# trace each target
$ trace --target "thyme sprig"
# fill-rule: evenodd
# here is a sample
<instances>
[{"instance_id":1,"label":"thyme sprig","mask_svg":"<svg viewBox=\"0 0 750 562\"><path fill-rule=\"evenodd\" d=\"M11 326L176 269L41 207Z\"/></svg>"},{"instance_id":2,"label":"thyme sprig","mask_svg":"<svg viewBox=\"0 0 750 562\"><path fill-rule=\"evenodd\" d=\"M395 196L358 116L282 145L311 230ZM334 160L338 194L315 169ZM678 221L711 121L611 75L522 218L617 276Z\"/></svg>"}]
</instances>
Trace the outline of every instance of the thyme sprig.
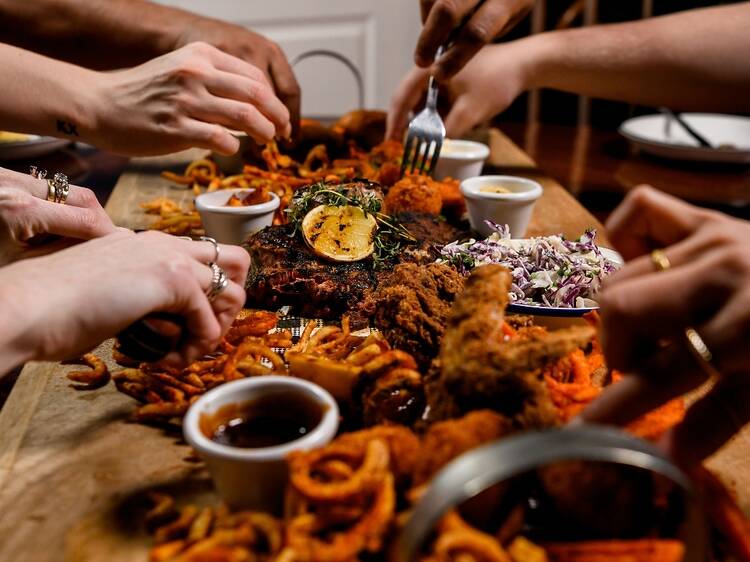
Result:
<instances>
[{"instance_id":1,"label":"thyme sprig","mask_svg":"<svg viewBox=\"0 0 750 562\"><path fill-rule=\"evenodd\" d=\"M367 215L372 215L375 219L378 227L374 235L374 248L373 261L376 268L381 267L399 254L405 244L411 244L417 242L414 237L397 219L382 212L382 200L374 193L368 193L366 188L371 182L361 181L363 188L349 187L345 185L338 185L321 182L300 190L295 194L286 210L290 222L294 227L293 236L300 229L303 221L308 212L319 205L340 206L349 205L359 207Z\"/></svg>"}]
</instances>

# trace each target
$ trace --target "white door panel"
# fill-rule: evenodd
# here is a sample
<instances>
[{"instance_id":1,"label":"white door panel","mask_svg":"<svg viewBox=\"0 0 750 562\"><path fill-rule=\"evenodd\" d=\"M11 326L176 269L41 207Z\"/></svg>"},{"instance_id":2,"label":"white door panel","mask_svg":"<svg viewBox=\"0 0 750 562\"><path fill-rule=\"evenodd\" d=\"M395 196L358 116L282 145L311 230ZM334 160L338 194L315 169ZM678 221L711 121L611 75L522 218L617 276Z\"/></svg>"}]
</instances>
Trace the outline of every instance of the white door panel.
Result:
<instances>
[{"instance_id":1,"label":"white door panel","mask_svg":"<svg viewBox=\"0 0 750 562\"><path fill-rule=\"evenodd\" d=\"M233 22L250 28L277 42L291 61L305 52L322 49L335 52L349 60L359 71L362 78L364 106L374 108L386 108L395 87L411 66L413 49L419 29L418 0L278 0L274 2L219 0L209 2L198 0L158 0L163 3ZM322 56L302 60L294 69L303 91L303 114L310 116L327 117L339 115L359 105L359 93L356 80L349 69L340 61Z\"/></svg>"}]
</instances>

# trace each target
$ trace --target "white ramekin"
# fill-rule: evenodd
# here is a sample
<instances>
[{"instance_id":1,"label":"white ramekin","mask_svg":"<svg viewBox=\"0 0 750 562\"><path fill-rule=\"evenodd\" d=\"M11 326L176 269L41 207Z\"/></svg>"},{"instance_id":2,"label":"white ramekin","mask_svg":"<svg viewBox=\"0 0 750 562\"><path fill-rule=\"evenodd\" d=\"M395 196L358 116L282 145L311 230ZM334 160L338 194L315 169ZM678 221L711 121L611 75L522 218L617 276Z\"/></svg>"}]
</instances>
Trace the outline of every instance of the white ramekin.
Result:
<instances>
[{"instance_id":1,"label":"white ramekin","mask_svg":"<svg viewBox=\"0 0 750 562\"><path fill-rule=\"evenodd\" d=\"M272 224L274 213L280 204L279 197L270 191L271 201L255 205L234 207L227 206L226 204L232 195L236 193L240 197L254 190L254 188L238 188L213 191L205 193L197 197L195 201L195 206L199 213L207 236L214 238L220 243L229 244L240 244L250 235Z\"/></svg>"},{"instance_id":2,"label":"white ramekin","mask_svg":"<svg viewBox=\"0 0 750 562\"><path fill-rule=\"evenodd\" d=\"M479 176L463 180L460 185L461 192L465 198L471 227L485 237L490 235L492 231L484 221L488 220L501 225L507 224L510 228L511 238L524 238L535 202L542 196L543 189L540 184L530 179L513 176L495 175L493 176ZM501 185L511 192L506 194L489 193L478 191L483 187L490 185Z\"/></svg>"},{"instance_id":3,"label":"white ramekin","mask_svg":"<svg viewBox=\"0 0 750 562\"><path fill-rule=\"evenodd\" d=\"M186 440L199 454L206 464L219 494L232 507L267 511L280 514L288 478L287 456L294 451L308 450L324 446L332 440L338 430L339 420L339 411L336 401L325 389L308 381L291 377L270 375L244 379L223 384L206 393L190 407L183 421L183 433ZM324 409L323 417L318 425L301 438L278 446L251 449L234 447L214 442L200 430L200 416L216 413L220 408L229 404L241 404L266 395L290 392L299 393L319 403Z\"/></svg>"},{"instance_id":4,"label":"white ramekin","mask_svg":"<svg viewBox=\"0 0 750 562\"><path fill-rule=\"evenodd\" d=\"M441 151L434 174L435 179L439 180L449 177L460 180L480 175L490 152L489 147L485 144L473 141L445 139Z\"/></svg>"}]
</instances>

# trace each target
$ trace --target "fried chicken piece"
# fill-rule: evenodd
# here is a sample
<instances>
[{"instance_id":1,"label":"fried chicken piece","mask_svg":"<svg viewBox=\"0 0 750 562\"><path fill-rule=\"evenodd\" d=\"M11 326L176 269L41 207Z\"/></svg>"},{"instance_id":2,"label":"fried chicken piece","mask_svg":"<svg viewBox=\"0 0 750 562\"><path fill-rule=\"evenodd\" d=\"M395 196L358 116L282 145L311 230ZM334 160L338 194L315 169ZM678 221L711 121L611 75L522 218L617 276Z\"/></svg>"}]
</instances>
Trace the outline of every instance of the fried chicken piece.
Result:
<instances>
[{"instance_id":1,"label":"fried chicken piece","mask_svg":"<svg viewBox=\"0 0 750 562\"><path fill-rule=\"evenodd\" d=\"M407 211L427 213L434 215L440 214L443 202L441 192L437 183L427 176L407 175L389 189L385 199L385 204L387 212L392 215Z\"/></svg>"},{"instance_id":2,"label":"fried chicken piece","mask_svg":"<svg viewBox=\"0 0 750 562\"><path fill-rule=\"evenodd\" d=\"M464 278L450 266L433 263L422 266L411 263L397 265L389 276L383 279L373 296L374 324L383 334L392 346L412 354L421 370L426 370L432 358L437 355L447 319L455 298L463 289Z\"/></svg>"},{"instance_id":3,"label":"fried chicken piece","mask_svg":"<svg viewBox=\"0 0 750 562\"><path fill-rule=\"evenodd\" d=\"M476 410L458 419L438 422L429 427L423 438L421 447L414 471L414 484L418 486L430 480L433 475L452 460L463 453L508 434L512 431L512 425L509 419L491 410Z\"/></svg>"},{"instance_id":4,"label":"fried chicken piece","mask_svg":"<svg viewBox=\"0 0 750 562\"><path fill-rule=\"evenodd\" d=\"M588 326L550 332L530 329L522 337L506 340L504 336L504 320L511 280L509 271L501 266L492 264L476 268L467 280L463 293L456 298L443 337L440 353L441 372L438 381L430 380L428 386L428 405L433 419L459 416L462 412L489 407L511 418L519 428L553 426L557 421L556 411L550 399L542 374L542 368L590 342L596 333Z\"/></svg>"}]
</instances>

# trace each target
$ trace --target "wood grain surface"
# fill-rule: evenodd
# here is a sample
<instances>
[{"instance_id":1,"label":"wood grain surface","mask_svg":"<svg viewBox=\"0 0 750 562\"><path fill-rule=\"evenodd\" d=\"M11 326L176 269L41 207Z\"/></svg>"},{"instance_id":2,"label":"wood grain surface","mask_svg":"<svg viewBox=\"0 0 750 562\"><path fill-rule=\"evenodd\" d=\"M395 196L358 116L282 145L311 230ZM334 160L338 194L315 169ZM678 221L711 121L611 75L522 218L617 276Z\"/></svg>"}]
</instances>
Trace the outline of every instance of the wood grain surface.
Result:
<instances>
[{"instance_id":1,"label":"wood grain surface","mask_svg":"<svg viewBox=\"0 0 750 562\"><path fill-rule=\"evenodd\" d=\"M182 499L214 500L210 481L201 466L184 459L191 451L180 439L179 430L172 432L127 422L135 402L116 391L113 384L93 392L75 391L63 374L74 368L53 363L31 363L26 366L0 415L0 560L32 562L145 562L149 541L140 526L140 516L145 508L144 493L153 488L170 491ZM530 234L562 233L577 237L585 228L601 226L563 188L539 172L532 161L503 135L493 131L488 138L492 148L491 167L503 173L515 173L540 180L546 190L535 211ZM138 210L138 203L163 195L188 200L192 192L174 189L157 174L167 166L178 170L199 152L189 152L164 158L136 160L121 178L106 208L116 223L131 228L146 228L152 219ZM750 480L747 435L742 434L711 463L724 475L735 480L744 506L749 504ZM110 346L106 342L95 352L110 363Z\"/></svg>"}]
</instances>

